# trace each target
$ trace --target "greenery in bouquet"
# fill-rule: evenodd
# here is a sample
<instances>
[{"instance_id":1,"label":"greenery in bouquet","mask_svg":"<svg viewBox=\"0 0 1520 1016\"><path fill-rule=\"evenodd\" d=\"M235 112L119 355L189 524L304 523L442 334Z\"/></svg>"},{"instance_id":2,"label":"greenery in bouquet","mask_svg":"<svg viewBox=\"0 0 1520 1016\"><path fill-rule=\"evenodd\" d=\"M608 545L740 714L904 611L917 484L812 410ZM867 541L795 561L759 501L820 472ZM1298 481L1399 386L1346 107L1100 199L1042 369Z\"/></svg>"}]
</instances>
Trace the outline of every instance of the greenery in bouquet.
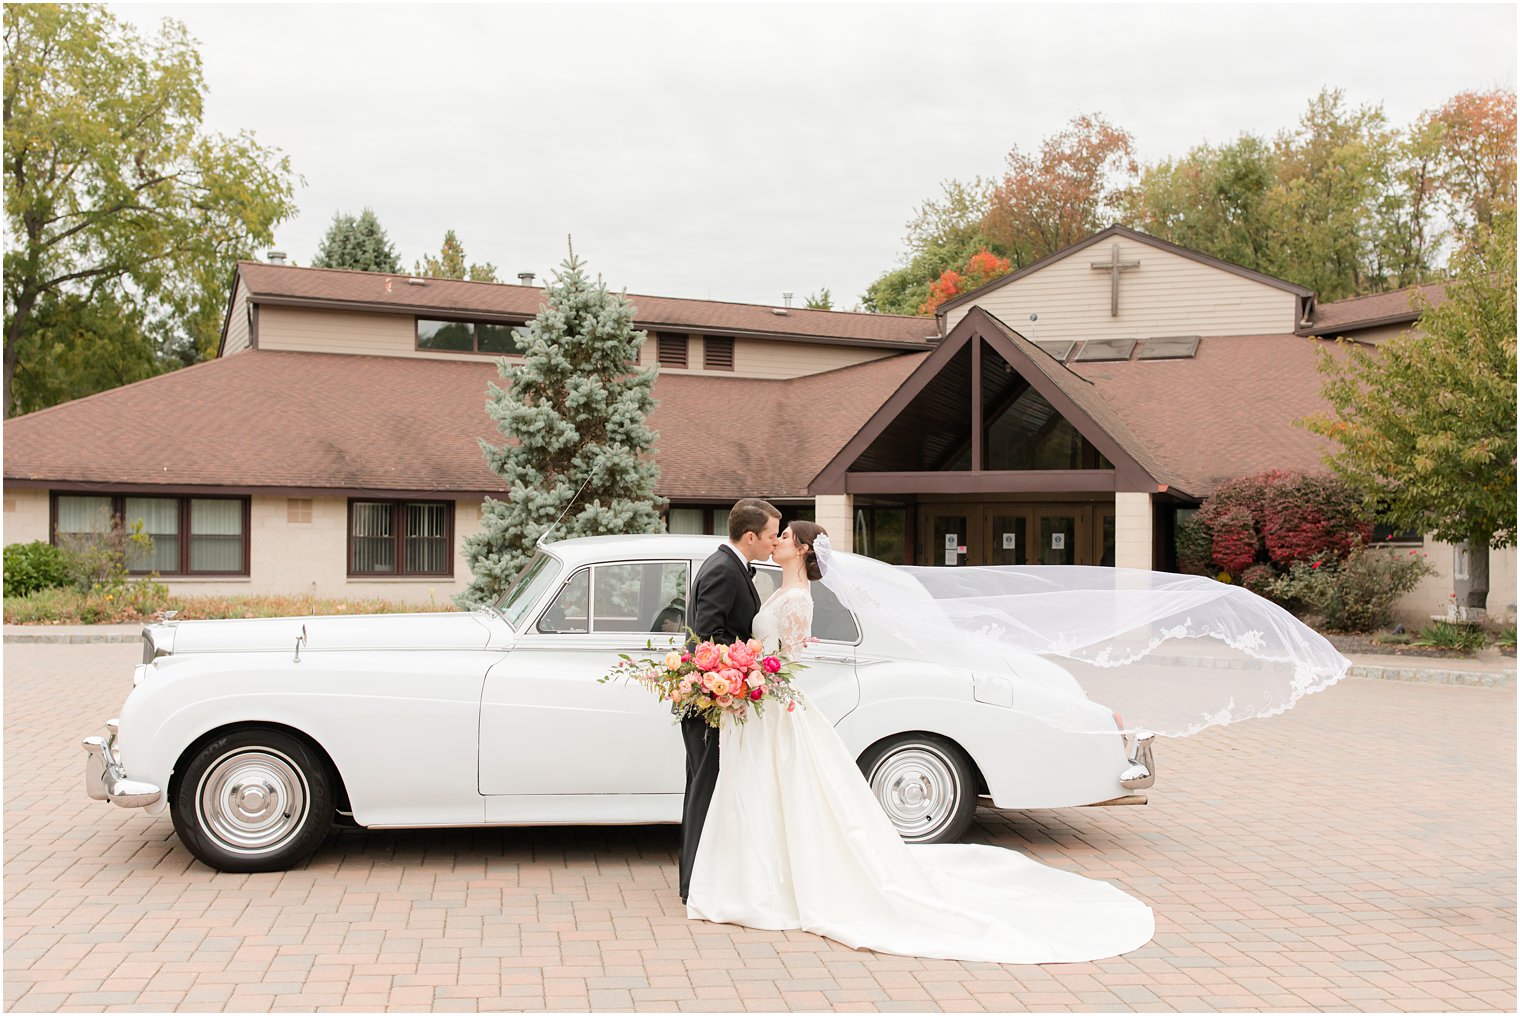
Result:
<instances>
[{"instance_id":1,"label":"greenery in bouquet","mask_svg":"<svg viewBox=\"0 0 1520 1016\"><path fill-rule=\"evenodd\" d=\"M800 698L790 682L806 666L776 654L766 654L759 640L737 641L727 645L697 639L693 633L686 648L673 649L662 657L635 658L619 653L619 662L599 681L632 680L653 693L662 701L669 701L676 716L700 718L713 727L719 727L726 716L738 723L744 723L752 709L758 716L767 702L774 702L792 712Z\"/></svg>"}]
</instances>

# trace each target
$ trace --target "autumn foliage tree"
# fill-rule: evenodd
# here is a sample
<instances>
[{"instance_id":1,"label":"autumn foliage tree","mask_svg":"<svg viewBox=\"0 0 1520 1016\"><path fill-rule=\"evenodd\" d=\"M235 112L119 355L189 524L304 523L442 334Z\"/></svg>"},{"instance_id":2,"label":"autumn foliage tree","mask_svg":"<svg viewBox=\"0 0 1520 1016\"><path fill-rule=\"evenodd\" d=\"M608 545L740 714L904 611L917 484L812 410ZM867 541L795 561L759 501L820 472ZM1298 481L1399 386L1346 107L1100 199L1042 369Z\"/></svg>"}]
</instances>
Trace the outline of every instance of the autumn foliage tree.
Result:
<instances>
[{"instance_id":1,"label":"autumn foliage tree","mask_svg":"<svg viewBox=\"0 0 1520 1016\"><path fill-rule=\"evenodd\" d=\"M1095 114L1078 116L1064 130L1044 140L1037 156L1014 148L1008 153L1006 173L991 193L989 208L981 232L1019 268L1068 246L1113 222L1123 192L1138 171L1131 134Z\"/></svg>"},{"instance_id":2,"label":"autumn foliage tree","mask_svg":"<svg viewBox=\"0 0 1520 1016\"><path fill-rule=\"evenodd\" d=\"M998 278L1012 270L1011 260L997 256L984 248L971 256L960 269L946 269L929 287L929 297L919 308L920 314L932 314L942 304L962 294L978 288Z\"/></svg>"}]
</instances>

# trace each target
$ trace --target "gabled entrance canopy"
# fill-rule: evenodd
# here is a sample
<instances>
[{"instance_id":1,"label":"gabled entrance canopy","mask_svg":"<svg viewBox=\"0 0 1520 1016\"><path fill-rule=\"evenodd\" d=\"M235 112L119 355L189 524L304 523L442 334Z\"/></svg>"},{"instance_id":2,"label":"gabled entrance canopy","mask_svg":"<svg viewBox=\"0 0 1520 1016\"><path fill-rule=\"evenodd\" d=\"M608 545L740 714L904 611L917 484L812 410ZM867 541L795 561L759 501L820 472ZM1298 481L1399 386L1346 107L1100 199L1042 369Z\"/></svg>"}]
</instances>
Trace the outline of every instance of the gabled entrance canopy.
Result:
<instances>
[{"instance_id":1,"label":"gabled entrance canopy","mask_svg":"<svg viewBox=\"0 0 1520 1016\"><path fill-rule=\"evenodd\" d=\"M1153 493L1176 488L1166 470L1149 454L1088 381L1073 372L980 307L974 307L817 476L807 489L813 494L915 494L1129 492Z\"/></svg>"}]
</instances>

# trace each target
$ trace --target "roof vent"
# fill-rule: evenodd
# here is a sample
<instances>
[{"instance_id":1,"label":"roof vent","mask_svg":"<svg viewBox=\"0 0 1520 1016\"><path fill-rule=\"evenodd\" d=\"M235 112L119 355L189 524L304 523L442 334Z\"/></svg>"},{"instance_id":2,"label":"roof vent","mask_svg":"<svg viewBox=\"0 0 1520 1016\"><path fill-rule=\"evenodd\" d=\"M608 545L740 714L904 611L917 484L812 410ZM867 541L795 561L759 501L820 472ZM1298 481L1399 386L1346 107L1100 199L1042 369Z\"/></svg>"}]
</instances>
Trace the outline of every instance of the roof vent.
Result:
<instances>
[{"instance_id":1,"label":"roof vent","mask_svg":"<svg viewBox=\"0 0 1520 1016\"><path fill-rule=\"evenodd\" d=\"M410 277L405 280L408 285L419 286L423 286L427 285L427 281L425 279L414 277Z\"/></svg>"},{"instance_id":2,"label":"roof vent","mask_svg":"<svg viewBox=\"0 0 1520 1016\"><path fill-rule=\"evenodd\" d=\"M285 265L287 262L287 256L286 252L279 250L269 250L266 255L268 263L276 265Z\"/></svg>"},{"instance_id":3,"label":"roof vent","mask_svg":"<svg viewBox=\"0 0 1520 1016\"><path fill-rule=\"evenodd\" d=\"M516 275L520 284L526 286L534 286L535 273L531 272L521 272Z\"/></svg>"},{"instance_id":4,"label":"roof vent","mask_svg":"<svg viewBox=\"0 0 1520 1016\"><path fill-rule=\"evenodd\" d=\"M772 308L772 313L776 315L783 316L788 316L789 314L788 310L780 308Z\"/></svg>"}]
</instances>

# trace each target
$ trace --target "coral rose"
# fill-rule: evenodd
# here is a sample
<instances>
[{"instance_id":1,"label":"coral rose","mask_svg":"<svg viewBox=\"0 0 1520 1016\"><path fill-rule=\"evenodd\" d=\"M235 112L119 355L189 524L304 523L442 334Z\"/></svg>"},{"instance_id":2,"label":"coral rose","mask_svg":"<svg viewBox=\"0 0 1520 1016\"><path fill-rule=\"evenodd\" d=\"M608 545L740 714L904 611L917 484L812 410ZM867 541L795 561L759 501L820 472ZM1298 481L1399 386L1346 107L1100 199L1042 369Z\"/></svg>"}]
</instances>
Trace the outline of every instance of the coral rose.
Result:
<instances>
[{"instance_id":1,"label":"coral rose","mask_svg":"<svg viewBox=\"0 0 1520 1016\"><path fill-rule=\"evenodd\" d=\"M718 669L722 663L721 653L716 645L710 642L704 642L697 647L693 655L693 660L698 668L703 671L713 671Z\"/></svg>"},{"instance_id":2,"label":"coral rose","mask_svg":"<svg viewBox=\"0 0 1520 1016\"><path fill-rule=\"evenodd\" d=\"M764 650L763 645L760 640L753 638L748 641L747 645L753 655L757 658L763 655Z\"/></svg>"},{"instance_id":3,"label":"coral rose","mask_svg":"<svg viewBox=\"0 0 1520 1016\"><path fill-rule=\"evenodd\" d=\"M739 670L748 670L753 664L755 660L755 655L744 642L736 642L728 647L727 656L731 666Z\"/></svg>"},{"instance_id":4,"label":"coral rose","mask_svg":"<svg viewBox=\"0 0 1520 1016\"><path fill-rule=\"evenodd\" d=\"M776 656L767 656L762 661L762 667L768 673L777 673L781 668L781 662Z\"/></svg>"},{"instance_id":5,"label":"coral rose","mask_svg":"<svg viewBox=\"0 0 1520 1016\"><path fill-rule=\"evenodd\" d=\"M682 654L676 651L672 651L665 656L663 663L666 669L671 672L678 670L682 662Z\"/></svg>"},{"instance_id":6,"label":"coral rose","mask_svg":"<svg viewBox=\"0 0 1520 1016\"><path fill-rule=\"evenodd\" d=\"M723 708L728 708L733 705L733 699L731 695L724 694L717 697L716 701L719 706Z\"/></svg>"}]
</instances>

